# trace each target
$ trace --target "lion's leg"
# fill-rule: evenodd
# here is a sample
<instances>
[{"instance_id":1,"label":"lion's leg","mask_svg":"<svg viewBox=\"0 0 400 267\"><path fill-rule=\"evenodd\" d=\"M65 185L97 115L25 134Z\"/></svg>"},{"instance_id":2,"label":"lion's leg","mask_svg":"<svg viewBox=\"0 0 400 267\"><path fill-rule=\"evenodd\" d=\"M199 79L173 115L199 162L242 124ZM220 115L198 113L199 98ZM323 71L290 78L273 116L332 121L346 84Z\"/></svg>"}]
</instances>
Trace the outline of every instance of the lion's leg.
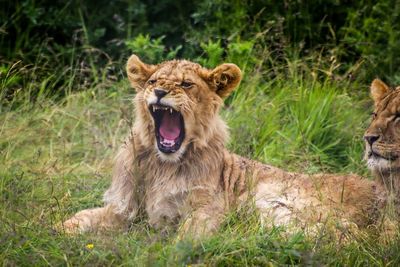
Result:
<instances>
[{"instance_id":1,"label":"lion's leg","mask_svg":"<svg viewBox=\"0 0 400 267\"><path fill-rule=\"evenodd\" d=\"M205 208L194 211L185 221L182 226L180 230L180 235L190 236L196 238L203 236L205 236L217 231L223 219L223 212L217 212L210 207L205 207ZM213 210L213 212L210 211Z\"/></svg>"},{"instance_id":2,"label":"lion's leg","mask_svg":"<svg viewBox=\"0 0 400 267\"><path fill-rule=\"evenodd\" d=\"M203 192L199 193L198 192L191 197L192 207L192 211L186 219L183 224L180 230L180 236L184 236L183 235L195 238L210 234L218 230L220 225L223 220L225 212L224 200L222 195L216 194L208 194Z\"/></svg>"},{"instance_id":3,"label":"lion's leg","mask_svg":"<svg viewBox=\"0 0 400 267\"><path fill-rule=\"evenodd\" d=\"M113 176L111 185L104 195L105 206L97 208L83 210L77 213L71 218L63 223L63 228L65 232L70 233L94 231L113 230L122 229L126 227L129 220L133 219L136 215L138 208L135 199L135 193L136 183L134 179L133 162L134 160L133 139L130 137L121 148L116 158L113 170Z\"/></svg>"},{"instance_id":4,"label":"lion's leg","mask_svg":"<svg viewBox=\"0 0 400 267\"><path fill-rule=\"evenodd\" d=\"M64 222L62 225L63 230L67 233L73 233L94 232L108 230L117 230L126 228L128 224L128 218L122 215L115 212L112 205L106 205L108 206L96 208L83 210L77 213L71 218Z\"/></svg>"}]
</instances>

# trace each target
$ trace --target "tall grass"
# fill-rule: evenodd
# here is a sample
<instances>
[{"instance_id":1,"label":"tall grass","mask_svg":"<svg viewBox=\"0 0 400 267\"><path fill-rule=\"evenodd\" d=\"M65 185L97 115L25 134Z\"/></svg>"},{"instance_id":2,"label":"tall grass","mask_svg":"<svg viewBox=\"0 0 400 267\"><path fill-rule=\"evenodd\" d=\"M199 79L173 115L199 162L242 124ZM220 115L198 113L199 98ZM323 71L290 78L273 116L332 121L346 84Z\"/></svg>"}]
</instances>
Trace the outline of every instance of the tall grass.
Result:
<instances>
[{"instance_id":1,"label":"tall grass","mask_svg":"<svg viewBox=\"0 0 400 267\"><path fill-rule=\"evenodd\" d=\"M280 76L270 81L263 81L261 75L256 75L251 80L243 84L239 91L235 93L224 114L233 130L231 148L240 153L280 166L284 166L307 172L325 171L336 172L347 172L352 171L359 172L363 169L361 159L363 149L362 142L362 133L367 121L368 115L364 105L354 105L358 98L349 96L348 91L358 90L355 86L344 83L327 81L322 83L317 80L304 77L286 79ZM363 102L367 97L367 88L362 88L365 92Z\"/></svg>"}]
</instances>

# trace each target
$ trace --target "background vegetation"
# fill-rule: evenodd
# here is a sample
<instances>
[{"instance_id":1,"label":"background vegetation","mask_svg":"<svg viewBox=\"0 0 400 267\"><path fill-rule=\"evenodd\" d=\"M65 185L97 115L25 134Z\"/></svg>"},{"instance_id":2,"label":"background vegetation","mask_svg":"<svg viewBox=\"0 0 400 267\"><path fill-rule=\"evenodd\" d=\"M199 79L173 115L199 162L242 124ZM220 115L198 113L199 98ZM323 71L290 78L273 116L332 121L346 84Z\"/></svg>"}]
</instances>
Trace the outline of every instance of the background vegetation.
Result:
<instances>
[{"instance_id":1,"label":"background vegetation","mask_svg":"<svg viewBox=\"0 0 400 267\"><path fill-rule=\"evenodd\" d=\"M231 129L230 149L245 156L299 172L353 172L368 176L362 160L362 134L368 122L371 105L368 95L368 83L377 76L394 85L400 83L400 2L395 0L367 1L316 0L310 1L229 1L225 0L185 1L181 0L141 1L54 1L36 0L0 1L0 261L5 265L206 265L230 266L294 264L360 266L369 265L396 266L400 263L399 238L381 238L371 233L344 232L344 239L332 240L329 233L322 231L312 238L301 232L286 234L285 229L262 227L253 212L241 212L230 215L217 235L199 242L177 239L175 232L164 235L153 230L144 222L136 222L129 232L103 236L89 235L70 237L54 232L53 226L80 209L101 205L101 197L109 182L112 164L112 158L133 120L131 100L134 92L127 84L123 70L126 59L134 52L150 64L173 58L187 58L211 68L224 61L237 63L245 73L241 86L226 102L223 114Z\"/></svg>"}]
</instances>

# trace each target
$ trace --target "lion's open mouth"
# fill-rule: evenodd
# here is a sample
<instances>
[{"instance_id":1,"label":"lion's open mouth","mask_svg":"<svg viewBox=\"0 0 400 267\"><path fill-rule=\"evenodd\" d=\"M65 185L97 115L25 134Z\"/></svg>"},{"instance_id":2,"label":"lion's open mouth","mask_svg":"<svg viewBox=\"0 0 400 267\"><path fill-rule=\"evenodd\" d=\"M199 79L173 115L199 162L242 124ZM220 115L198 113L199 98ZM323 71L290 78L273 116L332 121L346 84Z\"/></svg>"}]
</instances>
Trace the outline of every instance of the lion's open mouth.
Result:
<instances>
[{"instance_id":1,"label":"lion's open mouth","mask_svg":"<svg viewBox=\"0 0 400 267\"><path fill-rule=\"evenodd\" d=\"M178 151L184 139L184 122L183 117L181 113L168 106L156 104L148 106L152 115L155 123L155 132L157 143L158 148L161 152L166 153L173 153Z\"/></svg>"}]
</instances>

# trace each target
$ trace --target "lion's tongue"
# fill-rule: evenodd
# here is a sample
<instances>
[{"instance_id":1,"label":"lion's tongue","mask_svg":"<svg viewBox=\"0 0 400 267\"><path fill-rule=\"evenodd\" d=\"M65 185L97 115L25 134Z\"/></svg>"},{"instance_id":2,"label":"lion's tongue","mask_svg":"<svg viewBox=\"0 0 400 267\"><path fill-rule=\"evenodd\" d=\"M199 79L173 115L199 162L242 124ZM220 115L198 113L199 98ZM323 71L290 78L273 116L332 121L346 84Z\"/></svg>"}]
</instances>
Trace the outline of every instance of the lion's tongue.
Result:
<instances>
[{"instance_id":1,"label":"lion's tongue","mask_svg":"<svg viewBox=\"0 0 400 267\"><path fill-rule=\"evenodd\" d=\"M168 112L164 112L159 130L161 135L164 139L173 140L175 140L180 134L180 121L179 114L175 112L172 113Z\"/></svg>"}]
</instances>

